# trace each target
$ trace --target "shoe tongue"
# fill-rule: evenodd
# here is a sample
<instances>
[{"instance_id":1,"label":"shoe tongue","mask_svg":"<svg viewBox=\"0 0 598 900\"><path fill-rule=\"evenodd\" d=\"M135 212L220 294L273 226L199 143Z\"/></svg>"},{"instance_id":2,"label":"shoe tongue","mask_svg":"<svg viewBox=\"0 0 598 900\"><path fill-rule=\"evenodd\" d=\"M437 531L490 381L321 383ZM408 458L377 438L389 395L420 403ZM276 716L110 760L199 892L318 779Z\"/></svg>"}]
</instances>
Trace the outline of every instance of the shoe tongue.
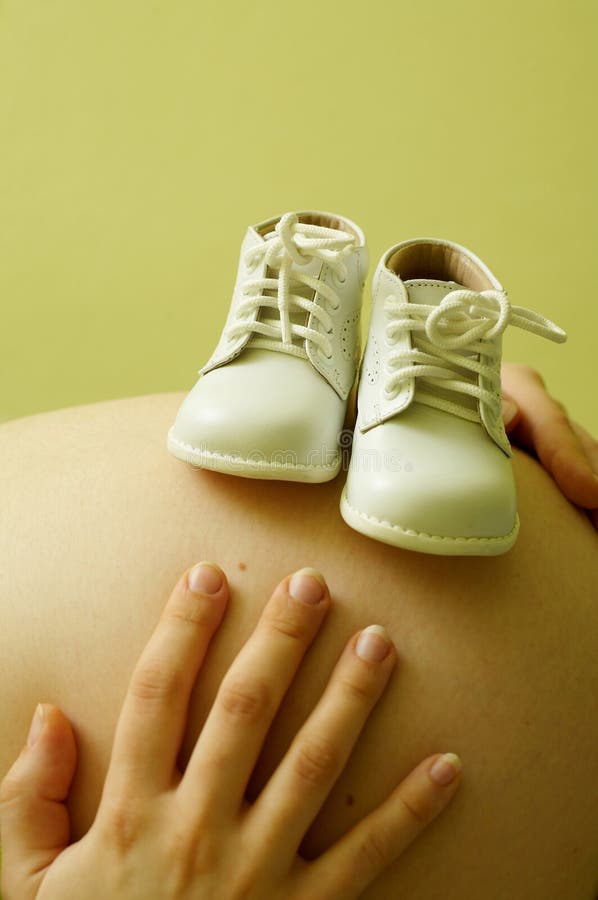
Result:
<instances>
[{"instance_id":1,"label":"shoe tongue","mask_svg":"<svg viewBox=\"0 0 598 900\"><path fill-rule=\"evenodd\" d=\"M410 302L419 304L432 305L438 305L445 296L452 291L464 289L464 285L451 281L445 281L433 279L412 279L404 281L404 285L407 291Z\"/></svg>"},{"instance_id":2,"label":"shoe tongue","mask_svg":"<svg viewBox=\"0 0 598 900\"><path fill-rule=\"evenodd\" d=\"M434 279L412 279L404 281L410 303L434 306L439 305L443 298L452 291L465 289L465 286L453 281L445 281ZM440 387L440 380L436 385L427 380L425 386L421 385L427 393L454 402L473 410L477 410L477 399L458 390L458 392ZM474 383L475 374L464 368L451 366L455 372L455 379ZM466 357L478 357L477 353L466 350L452 350L451 352ZM416 344L418 332L412 332L412 340L415 348ZM418 379L415 379L415 390L414 401L417 401ZM427 339L424 332L424 339Z\"/></svg>"}]
</instances>

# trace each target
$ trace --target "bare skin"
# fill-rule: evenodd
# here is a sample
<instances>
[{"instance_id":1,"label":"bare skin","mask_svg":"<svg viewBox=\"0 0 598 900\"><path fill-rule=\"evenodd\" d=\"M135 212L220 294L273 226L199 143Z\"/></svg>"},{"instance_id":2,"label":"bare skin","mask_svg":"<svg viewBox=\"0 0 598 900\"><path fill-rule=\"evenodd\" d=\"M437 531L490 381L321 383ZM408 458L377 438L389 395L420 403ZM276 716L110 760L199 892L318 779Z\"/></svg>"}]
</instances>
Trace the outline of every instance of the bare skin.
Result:
<instances>
[{"instance_id":1,"label":"bare skin","mask_svg":"<svg viewBox=\"0 0 598 900\"><path fill-rule=\"evenodd\" d=\"M40 699L63 710L77 735L78 768L68 801L72 841L88 832L98 809L120 708L135 664L181 571L201 558L216 561L227 574L231 590L226 616L208 652L193 693L178 764L184 770L226 672L258 622L274 583L305 564L323 572L333 598L330 612L277 713L247 788L247 802L255 801L318 701L349 637L371 622L385 625L396 648L397 666L342 772L307 833L301 848L306 859L314 859L383 802L412 770L432 754L453 750L463 759L463 782L451 805L362 895L369 898L524 900L594 900L597 888L598 807L593 787L598 777L597 653L597 537L589 515L571 505L549 473L527 455L517 451L514 459L522 527L515 549L494 559L449 559L399 551L354 533L340 520L337 503L344 477L313 487L252 481L193 469L168 456L162 442L182 393L98 404L8 423L1 430L3 489L2 546L8 548L8 563L0 574L0 601L6 612L0 637L0 694L5 730L0 752L0 775L7 771L22 747L34 706ZM579 485L574 463L561 479Z\"/></svg>"},{"instance_id":2,"label":"bare skin","mask_svg":"<svg viewBox=\"0 0 598 900\"><path fill-rule=\"evenodd\" d=\"M390 799L314 862L307 862L297 853L304 835L343 768L364 723L388 681L396 660L393 645L378 633L369 647L362 644L364 632L353 636L339 660L327 691L257 801L248 804L243 793L280 701L329 611L331 598L322 575L307 567L278 584L255 630L226 675L183 774L176 765L191 690L230 597L225 575L213 564L202 563L189 571L177 584L133 674L118 723L109 769L95 822L82 839L65 847L68 817L58 801L68 790L76 750L71 730L55 718L61 712L50 707L3 786L4 821L3 834L9 870L5 883L6 900L63 900L71 896L81 900L186 900L355 900L448 804L459 784L459 770L454 767L448 780L445 766L435 778L437 756L425 761L401 783ZM38 793L47 798L43 807L32 792L21 794L23 780L34 784L36 772L41 776ZM61 812L62 835L55 829Z\"/></svg>"}]
</instances>

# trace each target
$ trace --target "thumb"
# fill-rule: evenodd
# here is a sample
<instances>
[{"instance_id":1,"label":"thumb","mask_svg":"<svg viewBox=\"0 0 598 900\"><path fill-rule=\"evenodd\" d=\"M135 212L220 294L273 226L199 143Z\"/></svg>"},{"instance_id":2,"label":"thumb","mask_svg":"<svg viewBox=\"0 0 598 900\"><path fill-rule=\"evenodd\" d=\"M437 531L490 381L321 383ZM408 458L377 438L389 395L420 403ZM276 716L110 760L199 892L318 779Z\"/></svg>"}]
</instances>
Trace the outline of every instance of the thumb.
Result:
<instances>
[{"instance_id":1,"label":"thumb","mask_svg":"<svg viewBox=\"0 0 598 900\"><path fill-rule=\"evenodd\" d=\"M512 396L503 390L502 395L502 417L504 426L507 433L513 430L519 420L520 412L518 404Z\"/></svg>"},{"instance_id":2,"label":"thumb","mask_svg":"<svg viewBox=\"0 0 598 900\"><path fill-rule=\"evenodd\" d=\"M29 897L34 895L35 874L50 865L68 844L70 829L69 815L65 803L76 768L77 752L73 731L66 716L56 707L49 704L39 704L34 715L27 743L4 779L0 788L0 842L2 846L2 887L7 896Z\"/></svg>"}]
</instances>

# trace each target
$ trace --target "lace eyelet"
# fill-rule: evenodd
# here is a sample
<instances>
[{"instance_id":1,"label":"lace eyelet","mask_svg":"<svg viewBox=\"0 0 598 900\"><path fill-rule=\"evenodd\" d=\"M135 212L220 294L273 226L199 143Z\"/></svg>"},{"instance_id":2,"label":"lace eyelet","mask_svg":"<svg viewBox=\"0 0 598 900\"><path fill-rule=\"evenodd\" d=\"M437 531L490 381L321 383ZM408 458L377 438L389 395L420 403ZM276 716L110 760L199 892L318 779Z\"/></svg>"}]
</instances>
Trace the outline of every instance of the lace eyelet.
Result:
<instances>
[{"instance_id":1,"label":"lace eyelet","mask_svg":"<svg viewBox=\"0 0 598 900\"><path fill-rule=\"evenodd\" d=\"M347 275L345 270L345 274L341 276L336 270L332 270L332 279L337 286L341 286L345 284L347 279Z\"/></svg>"},{"instance_id":2,"label":"lace eyelet","mask_svg":"<svg viewBox=\"0 0 598 900\"><path fill-rule=\"evenodd\" d=\"M251 273L255 271L259 264L257 259L255 259L251 262L246 260L245 263L246 272Z\"/></svg>"}]
</instances>

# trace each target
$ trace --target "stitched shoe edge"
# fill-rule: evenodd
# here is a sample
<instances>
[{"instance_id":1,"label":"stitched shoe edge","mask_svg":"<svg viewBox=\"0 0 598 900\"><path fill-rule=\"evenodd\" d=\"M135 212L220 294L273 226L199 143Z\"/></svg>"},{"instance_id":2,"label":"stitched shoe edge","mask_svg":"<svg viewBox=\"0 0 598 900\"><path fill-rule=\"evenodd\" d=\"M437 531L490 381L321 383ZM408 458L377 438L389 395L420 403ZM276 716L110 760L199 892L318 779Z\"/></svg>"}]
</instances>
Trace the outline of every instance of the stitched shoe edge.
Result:
<instances>
[{"instance_id":1,"label":"stitched shoe edge","mask_svg":"<svg viewBox=\"0 0 598 900\"><path fill-rule=\"evenodd\" d=\"M352 506L348 500L345 486L342 492L340 503L341 516L350 527L363 534L378 541L409 550L437 555L458 555L493 556L505 553L514 545L518 535L520 524L518 513L512 529L506 535L495 537L474 537L434 535L403 527L399 524L379 519Z\"/></svg>"},{"instance_id":2,"label":"stitched shoe edge","mask_svg":"<svg viewBox=\"0 0 598 900\"><path fill-rule=\"evenodd\" d=\"M181 460L198 467L249 478L320 483L332 480L338 475L342 462L340 450L332 465L326 466L299 464L292 466L285 464L275 464L248 459L243 457L220 454L213 451L201 450L174 437L171 429L168 433L167 448L170 453Z\"/></svg>"}]
</instances>

